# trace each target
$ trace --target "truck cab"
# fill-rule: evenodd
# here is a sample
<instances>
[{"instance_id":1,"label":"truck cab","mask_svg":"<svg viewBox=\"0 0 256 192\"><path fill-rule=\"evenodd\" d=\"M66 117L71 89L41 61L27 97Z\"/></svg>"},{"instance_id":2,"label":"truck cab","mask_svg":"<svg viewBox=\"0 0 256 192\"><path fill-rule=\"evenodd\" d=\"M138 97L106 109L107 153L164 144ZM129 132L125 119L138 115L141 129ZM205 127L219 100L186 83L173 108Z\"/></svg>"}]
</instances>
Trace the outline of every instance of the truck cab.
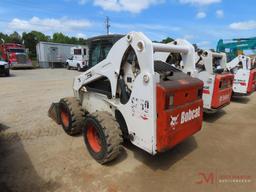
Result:
<instances>
[{"instance_id":1,"label":"truck cab","mask_svg":"<svg viewBox=\"0 0 256 192\"><path fill-rule=\"evenodd\" d=\"M28 54L24 46L20 44L12 43L5 43L0 45L0 51L2 54L2 58L9 63L11 68L32 68L33 66L31 61L28 56Z\"/></svg>"},{"instance_id":2,"label":"truck cab","mask_svg":"<svg viewBox=\"0 0 256 192\"><path fill-rule=\"evenodd\" d=\"M71 50L71 57L67 59L66 64L67 69L74 68L75 68L79 71L81 71L87 68L88 68L88 47L86 46L78 46L76 47L72 47Z\"/></svg>"}]
</instances>

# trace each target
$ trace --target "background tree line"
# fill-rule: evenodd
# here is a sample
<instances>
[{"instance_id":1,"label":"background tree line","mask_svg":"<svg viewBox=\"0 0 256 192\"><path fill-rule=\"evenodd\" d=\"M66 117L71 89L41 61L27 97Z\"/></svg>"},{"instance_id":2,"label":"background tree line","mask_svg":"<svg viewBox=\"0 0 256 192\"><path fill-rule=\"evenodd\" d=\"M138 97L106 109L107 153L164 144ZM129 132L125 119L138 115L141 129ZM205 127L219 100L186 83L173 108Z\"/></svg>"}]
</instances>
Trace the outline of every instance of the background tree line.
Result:
<instances>
[{"instance_id":1,"label":"background tree line","mask_svg":"<svg viewBox=\"0 0 256 192\"><path fill-rule=\"evenodd\" d=\"M24 44L26 48L30 49L29 50L29 54L30 58L36 58L36 47L37 43L41 41L48 42L60 43L71 44L76 44L85 45L86 43L86 39L82 38L70 37L61 33L55 33L51 36L43 34L43 33L38 31L24 32L21 35L16 31L11 34L5 34L0 32L0 40L2 39L7 43L15 43ZM165 43L167 43L173 41L173 39L169 37L168 37L160 42ZM2 43L1 40L0 43Z\"/></svg>"},{"instance_id":2,"label":"background tree line","mask_svg":"<svg viewBox=\"0 0 256 192\"><path fill-rule=\"evenodd\" d=\"M11 34L5 34L0 32L0 40L2 39L7 43L15 43L24 44L27 49L28 47L29 51L29 55L31 58L35 58L36 56L36 44L41 41L48 42L60 43L71 44L79 44L83 45L86 44L86 39L82 38L71 37L67 36L62 33L55 33L51 36L46 35L41 32L35 31L28 32L24 32L21 34L20 34L16 31ZM0 43L2 43L1 40Z\"/></svg>"}]
</instances>

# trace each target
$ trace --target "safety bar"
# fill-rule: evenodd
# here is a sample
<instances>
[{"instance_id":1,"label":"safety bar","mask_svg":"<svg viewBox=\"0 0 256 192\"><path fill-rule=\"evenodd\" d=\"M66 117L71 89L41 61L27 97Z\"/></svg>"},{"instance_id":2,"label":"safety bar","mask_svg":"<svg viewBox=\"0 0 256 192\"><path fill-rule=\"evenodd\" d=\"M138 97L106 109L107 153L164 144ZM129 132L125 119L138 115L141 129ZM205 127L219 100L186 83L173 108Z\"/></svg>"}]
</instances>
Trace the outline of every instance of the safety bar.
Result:
<instances>
[{"instance_id":1,"label":"safety bar","mask_svg":"<svg viewBox=\"0 0 256 192\"><path fill-rule=\"evenodd\" d=\"M157 52L166 52L179 53L188 54L189 50L190 49L186 46L174 45L167 44L157 43L153 43L154 51Z\"/></svg>"},{"instance_id":2,"label":"safety bar","mask_svg":"<svg viewBox=\"0 0 256 192\"><path fill-rule=\"evenodd\" d=\"M221 57L222 59L223 55L224 54L213 52L212 52L212 55L215 57Z\"/></svg>"}]
</instances>

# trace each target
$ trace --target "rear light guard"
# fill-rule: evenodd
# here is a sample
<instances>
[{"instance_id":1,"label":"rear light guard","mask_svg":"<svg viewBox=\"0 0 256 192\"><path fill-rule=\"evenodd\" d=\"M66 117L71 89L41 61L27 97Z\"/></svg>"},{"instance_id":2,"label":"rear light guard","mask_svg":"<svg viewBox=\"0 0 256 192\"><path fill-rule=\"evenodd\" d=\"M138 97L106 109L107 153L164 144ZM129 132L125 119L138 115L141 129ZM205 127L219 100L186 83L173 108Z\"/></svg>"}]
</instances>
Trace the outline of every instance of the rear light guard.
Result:
<instances>
[{"instance_id":1,"label":"rear light guard","mask_svg":"<svg viewBox=\"0 0 256 192\"><path fill-rule=\"evenodd\" d=\"M176 95L174 94L176 93L168 93L170 94L166 94L165 99L165 108L166 110L171 109L172 109L175 107L174 103L175 105L175 100L176 100L178 96ZM203 88L198 88L195 94L197 99L202 99L203 92ZM185 97L189 97L190 93L185 92Z\"/></svg>"},{"instance_id":2,"label":"rear light guard","mask_svg":"<svg viewBox=\"0 0 256 192\"><path fill-rule=\"evenodd\" d=\"M202 98L203 92L203 88L199 88L198 91L198 95L197 95L199 99Z\"/></svg>"},{"instance_id":3,"label":"rear light guard","mask_svg":"<svg viewBox=\"0 0 256 192\"><path fill-rule=\"evenodd\" d=\"M229 88L231 88L233 83L232 79L228 78L224 78L226 79L222 79L219 84L219 89L221 90Z\"/></svg>"},{"instance_id":4,"label":"rear light guard","mask_svg":"<svg viewBox=\"0 0 256 192\"><path fill-rule=\"evenodd\" d=\"M174 107L174 94L167 94L165 100L165 107L166 111L168 109L170 109Z\"/></svg>"}]
</instances>

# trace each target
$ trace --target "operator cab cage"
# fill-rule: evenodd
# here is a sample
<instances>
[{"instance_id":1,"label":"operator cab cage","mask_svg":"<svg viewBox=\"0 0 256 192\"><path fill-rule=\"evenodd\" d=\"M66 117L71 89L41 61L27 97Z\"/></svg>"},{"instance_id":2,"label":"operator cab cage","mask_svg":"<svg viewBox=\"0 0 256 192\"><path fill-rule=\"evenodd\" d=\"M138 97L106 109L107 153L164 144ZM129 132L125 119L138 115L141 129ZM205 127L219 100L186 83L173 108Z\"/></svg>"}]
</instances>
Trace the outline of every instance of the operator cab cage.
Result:
<instances>
[{"instance_id":1,"label":"operator cab cage","mask_svg":"<svg viewBox=\"0 0 256 192\"><path fill-rule=\"evenodd\" d=\"M117 41L123 37L124 37L124 35L116 34L112 35L104 35L91 38L87 39L87 43L89 47L89 68L93 67L94 66L103 60L107 57L108 53L112 47Z\"/></svg>"},{"instance_id":2,"label":"operator cab cage","mask_svg":"<svg viewBox=\"0 0 256 192\"><path fill-rule=\"evenodd\" d=\"M226 54L224 53L218 53L211 50L203 50L199 49L201 50L197 50L197 56L196 67L199 72L203 71L207 71L210 74L220 74L224 72L225 70L227 60L226 58Z\"/></svg>"},{"instance_id":3,"label":"operator cab cage","mask_svg":"<svg viewBox=\"0 0 256 192\"><path fill-rule=\"evenodd\" d=\"M228 70L234 73L238 70L240 69L245 70L252 70L254 67L254 65L251 58L247 56L243 55L240 55L238 56L234 59L228 63L227 64L226 66Z\"/></svg>"}]
</instances>

